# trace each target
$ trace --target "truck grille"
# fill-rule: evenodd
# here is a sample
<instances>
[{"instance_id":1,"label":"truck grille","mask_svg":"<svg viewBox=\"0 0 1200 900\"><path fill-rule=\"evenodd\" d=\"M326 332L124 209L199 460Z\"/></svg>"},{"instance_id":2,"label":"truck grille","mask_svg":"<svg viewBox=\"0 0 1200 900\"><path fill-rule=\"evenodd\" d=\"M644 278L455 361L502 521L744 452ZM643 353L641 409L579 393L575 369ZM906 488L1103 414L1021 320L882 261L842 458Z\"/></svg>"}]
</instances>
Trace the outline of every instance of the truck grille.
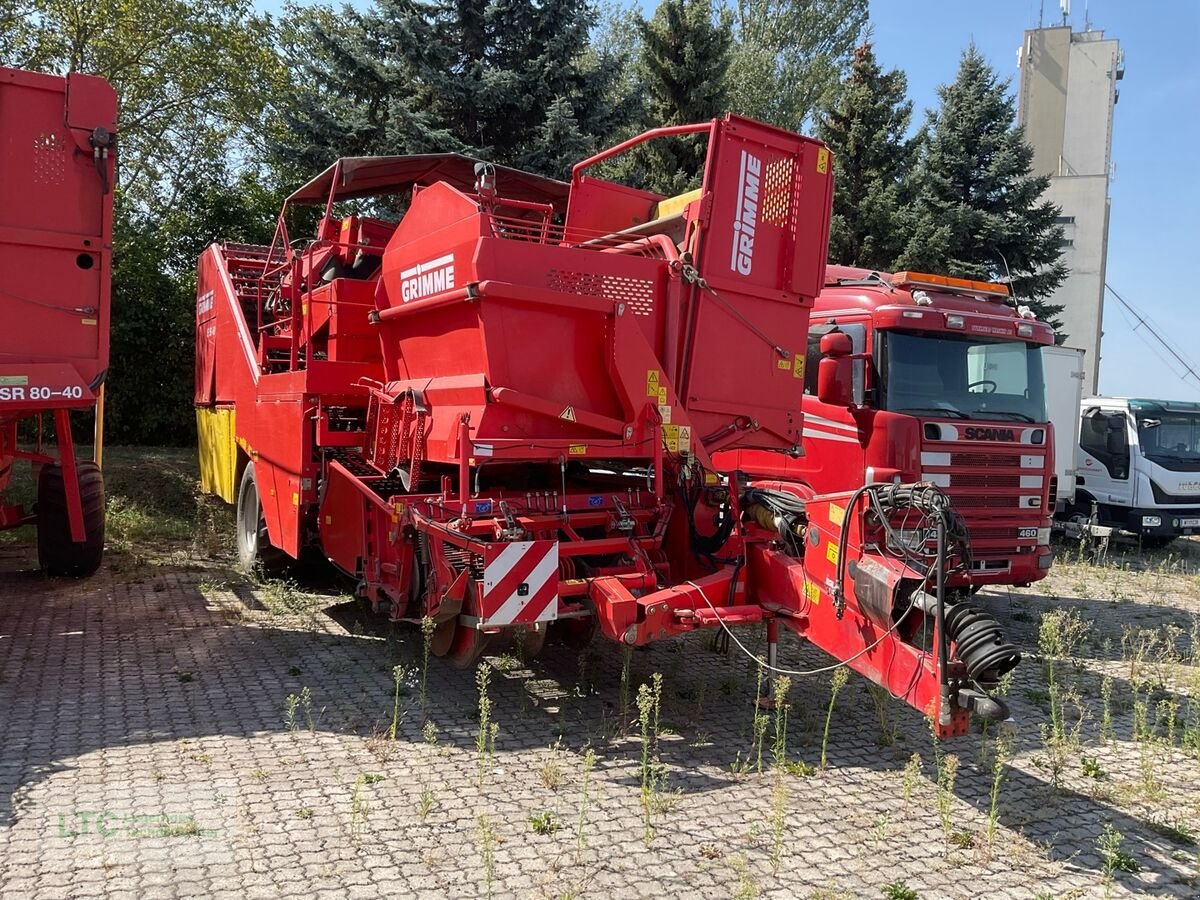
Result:
<instances>
[{"instance_id":1,"label":"truck grille","mask_svg":"<svg viewBox=\"0 0 1200 900\"><path fill-rule=\"evenodd\" d=\"M1021 462L1021 454L967 451L951 452L951 463L953 467L966 466L992 467L1003 468L1020 468ZM932 445L929 449L936 449L936 445Z\"/></svg>"}]
</instances>

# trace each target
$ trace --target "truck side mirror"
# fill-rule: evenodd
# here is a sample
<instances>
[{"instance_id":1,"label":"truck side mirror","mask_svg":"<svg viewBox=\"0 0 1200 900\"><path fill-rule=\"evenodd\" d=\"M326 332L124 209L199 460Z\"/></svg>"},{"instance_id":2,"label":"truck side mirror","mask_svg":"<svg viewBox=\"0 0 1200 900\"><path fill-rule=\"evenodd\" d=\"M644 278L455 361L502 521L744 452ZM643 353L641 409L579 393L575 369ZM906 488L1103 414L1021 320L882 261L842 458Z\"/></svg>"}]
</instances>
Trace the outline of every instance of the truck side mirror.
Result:
<instances>
[{"instance_id":1,"label":"truck side mirror","mask_svg":"<svg viewBox=\"0 0 1200 900\"><path fill-rule=\"evenodd\" d=\"M822 336L820 340L820 352L823 357L839 358L851 355L853 351L852 343L849 335L843 332L831 332Z\"/></svg>"},{"instance_id":2,"label":"truck side mirror","mask_svg":"<svg viewBox=\"0 0 1200 900\"><path fill-rule=\"evenodd\" d=\"M853 384L852 361L847 354L842 356L826 356L820 360L818 367L817 390L817 397L820 402L839 407L850 407L853 402ZM822 350L826 339L837 336L845 338L848 345L849 339L844 335L826 335L822 340Z\"/></svg>"}]
</instances>

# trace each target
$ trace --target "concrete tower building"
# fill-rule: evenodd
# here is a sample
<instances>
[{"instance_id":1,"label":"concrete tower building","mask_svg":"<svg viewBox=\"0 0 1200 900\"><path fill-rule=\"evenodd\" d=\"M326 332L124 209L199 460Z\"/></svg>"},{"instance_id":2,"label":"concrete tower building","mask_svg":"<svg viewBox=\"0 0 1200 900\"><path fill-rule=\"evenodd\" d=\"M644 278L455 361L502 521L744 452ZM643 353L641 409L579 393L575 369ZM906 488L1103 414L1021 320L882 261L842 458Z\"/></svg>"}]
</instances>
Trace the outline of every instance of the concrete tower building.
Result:
<instances>
[{"instance_id":1,"label":"concrete tower building","mask_svg":"<svg viewBox=\"0 0 1200 900\"><path fill-rule=\"evenodd\" d=\"M1034 151L1033 172L1052 176L1046 198L1060 206L1065 240L1064 261L1071 273L1048 301L1065 306L1061 317L1068 344L1086 350L1084 390L1095 393L1099 369L1109 212L1108 184L1112 175L1111 148L1114 109L1118 96L1117 83L1124 75L1124 57L1117 40L1105 38L1103 31L1089 29L1077 33L1067 25L1027 30L1017 56L1020 73L1017 119Z\"/></svg>"}]
</instances>

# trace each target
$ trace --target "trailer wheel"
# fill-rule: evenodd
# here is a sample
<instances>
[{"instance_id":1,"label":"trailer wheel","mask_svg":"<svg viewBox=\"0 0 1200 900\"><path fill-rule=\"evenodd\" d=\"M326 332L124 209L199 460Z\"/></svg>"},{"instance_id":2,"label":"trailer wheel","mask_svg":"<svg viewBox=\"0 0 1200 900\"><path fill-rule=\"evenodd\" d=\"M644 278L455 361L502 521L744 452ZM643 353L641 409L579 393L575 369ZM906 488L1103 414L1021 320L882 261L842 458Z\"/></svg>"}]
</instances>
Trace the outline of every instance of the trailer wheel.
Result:
<instances>
[{"instance_id":1,"label":"trailer wheel","mask_svg":"<svg viewBox=\"0 0 1200 900\"><path fill-rule=\"evenodd\" d=\"M100 566L103 554L105 526L105 493L102 473L96 463L81 461L76 464L83 513L85 540L79 544L72 540L67 505L66 485L61 464L42 466L38 479L37 506L37 537L39 565L46 573L53 576L82 577L93 574Z\"/></svg>"},{"instance_id":2,"label":"trailer wheel","mask_svg":"<svg viewBox=\"0 0 1200 900\"><path fill-rule=\"evenodd\" d=\"M267 573L276 572L282 568L286 560L285 554L270 543L256 478L254 465L251 461L246 466L239 488L237 504L237 547L239 567L247 574L252 574L259 569Z\"/></svg>"}]
</instances>

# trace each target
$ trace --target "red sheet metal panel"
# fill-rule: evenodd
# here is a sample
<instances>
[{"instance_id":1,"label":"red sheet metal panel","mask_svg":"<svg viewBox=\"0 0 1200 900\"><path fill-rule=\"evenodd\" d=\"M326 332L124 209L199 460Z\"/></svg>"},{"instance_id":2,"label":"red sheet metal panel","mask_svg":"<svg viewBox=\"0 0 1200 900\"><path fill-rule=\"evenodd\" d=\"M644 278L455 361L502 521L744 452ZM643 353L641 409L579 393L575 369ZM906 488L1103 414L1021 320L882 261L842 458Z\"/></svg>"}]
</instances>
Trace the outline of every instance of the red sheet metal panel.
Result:
<instances>
[{"instance_id":1,"label":"red sheet metal panel","mask_svg":"<svg viewBox=\"0 0 1200 900\"><path fill-rule=\"evenodd\" d=\"M64 79L0 67L0 274L0 383L13 387L24 377L24 399L34 405L85 405L91 401L108 365L109 285L111 262L111 220L115 156L112 138L116 128L116 97L109 84L98 78L74 73Z\"/></svg>"}]
</instances>

